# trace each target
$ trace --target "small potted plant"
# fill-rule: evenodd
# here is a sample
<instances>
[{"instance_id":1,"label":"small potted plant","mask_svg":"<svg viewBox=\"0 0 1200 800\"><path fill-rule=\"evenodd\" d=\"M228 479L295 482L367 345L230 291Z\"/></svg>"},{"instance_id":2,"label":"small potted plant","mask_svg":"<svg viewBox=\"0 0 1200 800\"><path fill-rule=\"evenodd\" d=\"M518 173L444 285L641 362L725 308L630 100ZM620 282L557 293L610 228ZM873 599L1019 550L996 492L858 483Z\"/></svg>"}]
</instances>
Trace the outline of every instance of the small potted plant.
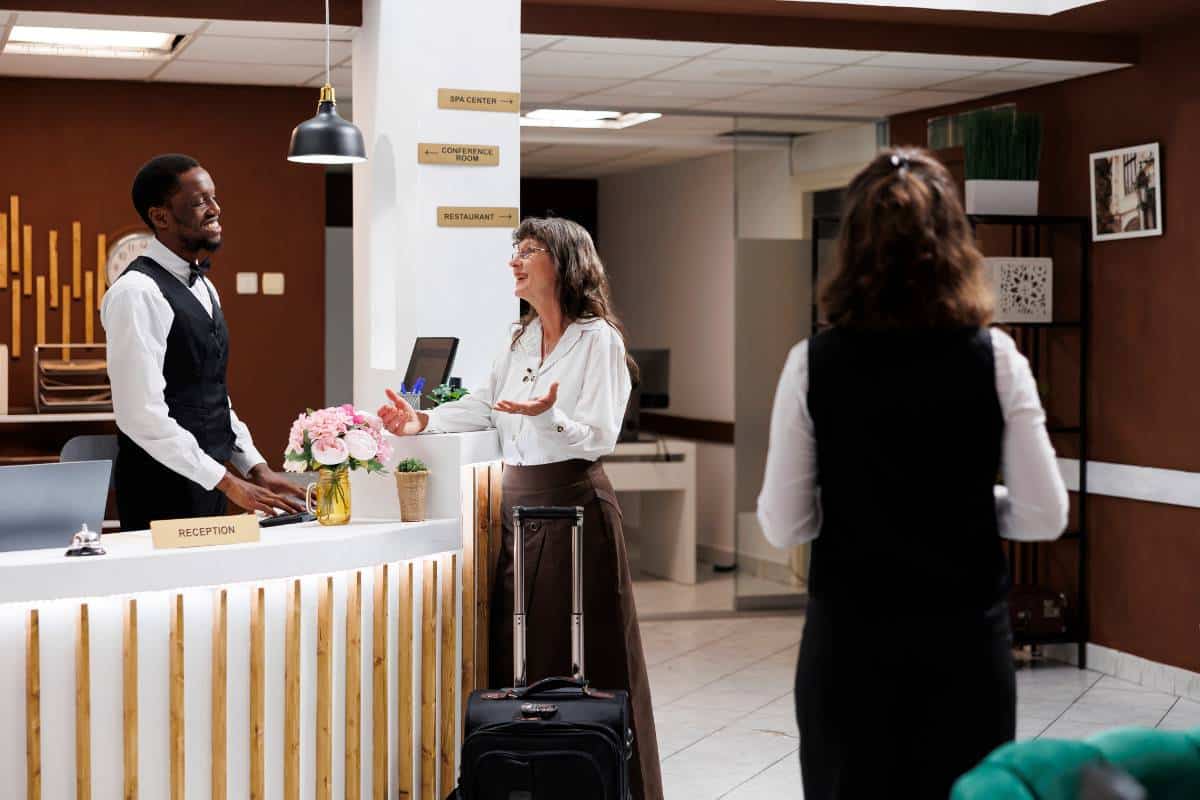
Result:
<instances>
[{"instance_id":1,"label":"small potted plant","mask_svg":"<svg viewBox=\"0 0 1200 800\"><path fill-rule=\"evenodd\" d=\"M965 205L967 213L1034 216L1038 213L1038 181L1043 135L1041 114L1018 112L1011 108L978 110L964 116L965 174Z\"/></svg>"},{"instance_id":2,"label":"small potted plant","mask_svg":"<svg viewBox=\"0 0 1200 800\"><path fill-rule=\"evenodd\" d=\"M444 403L455 401L469 394L469 391L460 384L456 378L452 378L450 384L442 384L434 388L429 396L434 408Z\"/></svg>"},{"instance_id":3,"label":"small potted plant","mask_svg":"<svg viewBox=\"0 0 1200 800\"><path fill-rule=\"evenodd\" d=\"M420 522L425 520L426 495L429 472L425 463L415 457L398 461L394 471L401 511L401 520L405 522Z\"/></svg>"}]
</instances>

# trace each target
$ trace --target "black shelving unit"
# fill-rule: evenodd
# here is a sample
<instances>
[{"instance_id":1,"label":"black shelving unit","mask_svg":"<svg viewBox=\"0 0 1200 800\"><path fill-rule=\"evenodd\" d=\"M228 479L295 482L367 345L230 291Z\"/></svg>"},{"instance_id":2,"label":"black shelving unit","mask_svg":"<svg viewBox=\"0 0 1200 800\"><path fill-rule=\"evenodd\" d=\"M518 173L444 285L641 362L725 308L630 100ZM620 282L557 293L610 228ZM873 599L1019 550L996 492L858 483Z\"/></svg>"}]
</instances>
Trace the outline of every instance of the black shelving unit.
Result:
<instances>
[{"instance_id":1,"label":"black shelving unit","mask_svg":"<svg viewBox=\"0 0 1200 800\"><path fill-rule=\"evenodd\" d=\"M1065 333L1079 336L1077 425L1047 425L1052 437L1075 437L1079 466L1078 489L1076 493L1076 523L1059 540L1077 542L1077 570L1078 592L1074 600L1074 618L1066 633L1052 636L1015 634L1014 645L1076 644L1078 667L1085 668L1089 625L1087 560L1088 544L1087 510L1089 441L1087 392L1089 373L1089 344L1091 321L1091 223L1086 216L1028 216L968 215L972 227L999 226L1009 228L1009 252L984 254L1014 257L1036 257L1054 254L1055 230L1065 228L1077 231L1079 247L1079 312L1076 319L1055 320L1047 323L1004 323L1001 327L1009 329L1029 361L1035 377L1040 379L1044 365L1040 356L1044 339ZM1037 584L1040 580L1043 550L1055 543L1028 543L1006 542L1014 583ZM835 216L814 216L813 221L811 257L812 332L816 333L820 327L818 301L820 243L832 241L822 234L836 236L841 219Z\"/></svg>"}]
</instances>

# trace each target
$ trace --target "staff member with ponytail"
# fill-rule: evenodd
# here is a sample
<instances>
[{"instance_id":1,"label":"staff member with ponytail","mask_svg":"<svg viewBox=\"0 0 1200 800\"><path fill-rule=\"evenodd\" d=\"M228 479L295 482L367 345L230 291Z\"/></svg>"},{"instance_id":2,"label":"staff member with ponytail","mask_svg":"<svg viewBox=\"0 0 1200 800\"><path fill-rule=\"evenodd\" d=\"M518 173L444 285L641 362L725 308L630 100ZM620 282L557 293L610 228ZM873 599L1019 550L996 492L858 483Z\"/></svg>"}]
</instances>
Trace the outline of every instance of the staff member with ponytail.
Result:
<instances>
[{"instance_id":1,"label":"staff member with ponytail","mask_svg":"<svg viewBox=\"0 0 1200 800\"><path fill-rule=\"evenodd\" d=\"M532 310L520 320L509 347L495 363L486 384L468 396L428 411L416 411L390 390L391 404L378 412L389 430L397 435L498 429L505 466L503 482L503 539L491 607L491 686L512 686L513 534L511 523L513 506L584 506L584 565L585 656L588 679L598 687L629 690L636 741L630 782L634 800L661 800L663 792L649 686L622 529L621 513L612 487L598 459L614 451L636 368L626 353L621 326L612 310L607 279L591 237L581 225L559 218L526 219L514 233L515 250L508 264L514 275L516 296L528 302ZM525 531L528 681L570 673L570 545L569 522L532 522Z\"/></svg>"}]
</instances>

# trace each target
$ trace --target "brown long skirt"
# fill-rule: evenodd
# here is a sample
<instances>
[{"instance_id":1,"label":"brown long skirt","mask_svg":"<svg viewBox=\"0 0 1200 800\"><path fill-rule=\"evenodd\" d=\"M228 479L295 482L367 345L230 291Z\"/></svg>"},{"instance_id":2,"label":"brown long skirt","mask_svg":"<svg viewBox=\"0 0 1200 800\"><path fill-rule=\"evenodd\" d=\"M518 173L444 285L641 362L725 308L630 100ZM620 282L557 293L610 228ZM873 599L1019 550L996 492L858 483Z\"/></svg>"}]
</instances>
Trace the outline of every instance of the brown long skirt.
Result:
<instances>
[{"instance_id":1,"label":"brown long skirt","mask_svg":"<svg viewBox=\"0 0 1200 800\"><path fill-rule=\"evenodd\" d=\"M633 800L663 800L663 791L649 684L632 589L619 506L609 480L598 463L574 460L545 465L505 467L503 482L503 535L490 610L490 686L507 687L513 683L513 549L512 510L514 506L581 506L585 509L583 529L583 575L585 632L585 674L592 685L602 689L626 689L630 692L635 746L630 775ZM570 674L571 549L569 521L531 521L525 525L527 676L530 684L542 678Z\"/></svg>"}]
</instances>

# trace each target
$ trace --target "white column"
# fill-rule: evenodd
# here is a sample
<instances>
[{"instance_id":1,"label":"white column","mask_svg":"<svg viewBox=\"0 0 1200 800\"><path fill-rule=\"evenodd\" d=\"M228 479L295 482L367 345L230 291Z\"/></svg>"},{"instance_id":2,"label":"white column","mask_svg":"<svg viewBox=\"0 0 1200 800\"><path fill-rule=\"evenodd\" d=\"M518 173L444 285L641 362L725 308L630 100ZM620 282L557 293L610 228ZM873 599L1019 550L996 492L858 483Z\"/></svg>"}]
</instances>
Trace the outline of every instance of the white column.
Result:
<instances>
[{"instance_id":1,"label":"white column","mask_svg":"<svg viewBox=\"0 0 1200 800\"><path fill-rule=\"evenodd\" d=\"M363 0L363 27L355 38L353 54L353 117L365 135L368 162L354 166L354 402L361 407L375 408L383 401L383 388L399 386L416 336L456 336L461 339L454 371L468 387L479 384L503 345L518 308L506 263L511 246L511 230L498 228L438 228L437 206L519 207L519 122L516 114L438 109L438 88L502 91L520 91L520 0L461 0L453 4L407 0ZM417 164L418 142L499 145L499 167L461 167Z\"/></svg>"}]
</instances>

